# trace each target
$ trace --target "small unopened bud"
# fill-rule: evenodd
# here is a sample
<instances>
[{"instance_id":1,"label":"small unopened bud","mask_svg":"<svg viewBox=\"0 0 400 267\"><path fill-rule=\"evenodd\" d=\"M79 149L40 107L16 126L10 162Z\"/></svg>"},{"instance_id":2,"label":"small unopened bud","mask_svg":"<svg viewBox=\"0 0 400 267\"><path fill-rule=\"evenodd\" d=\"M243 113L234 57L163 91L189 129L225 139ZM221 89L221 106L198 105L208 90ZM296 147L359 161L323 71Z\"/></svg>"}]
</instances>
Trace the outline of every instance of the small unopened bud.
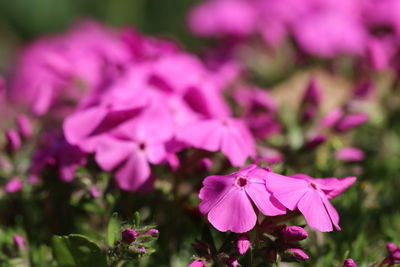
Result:
<instances>
[{"instance_id":1,"label":"small unopened bud","mask_svg":"<svg viewBox=\"0 0 400 267\"><path fill-rule=\"evenodd\" d=\"M309 149L311 149L315 148L323 143L327 140L327 138L324 134L321 134L314 136L309 139L306 143L306 147Z\"/></svg>"},{"instance_id":2,"label":"small unopened bud","mask_svg":"<svg viewBox=\"0 0 400 267\"><path fill-rule=\"evenodd\" d=\"M397 247L395 244L391 243L387 243L386 248L387 246L387 250L391 253L394 253L396 251Z\"/></svg>"},{"instance_id":3,"label":"small unopened bud","mask_svg":"<svg viewBox=\"0 0 400 267\"><path fill-rule=\"evenodd\" d=\"M21 179L17 178L13 178L7 183L5 187L5 191L8 193L14 193L18 192L22 189L23 185Z\"/></svg>"},{"instance_id":4,"label":"small unopened bud","mask_svg":"<svg viewBox=\"0 0 400 267\"><path fill-rule=\"evenodd\" d=\"M363 151L357 148L353 147L343 147L335 153L335 157L339 160L347 162L355 162L362 161L365 157L365 155Z\"/></svg>"},{"instance_id":5,"label":"small unopened bud","mask_svg":"<svg viewBox=\"0 0 400 267\"><path fill-rule=\"evenodd\" d=\"M243 235L239 237L237 241L237 248L240 254L242 255L246 253L250 247L251 244L247 236L245 235Z\"/></svg>"},{"instance_id":6,"label":"small unopened bud","mask_svg":"<svg viewBox=\"0 0 400 267\"><path fill-rule=\"evenodd\" d=\"M13 240L16 247L22 250L24 250L26 246L25 243L25 241L23 237L17 234L14 234L13 236Z\"/></svg>"},{"instance_id":7,"label":"small unopened bud","mask_svg":"<svg viewBox=\"0 0 400 267\"><path fill-rule=\"evenodd\" d=\"M10 153L19 150L21 146L21 140L19 135L18 132L12 129L6 131L6 137L7 143L6 148Z\"/></svg>"},{"instance_id":8,"label":"small unopened bud","mask_svg":"<svg viewBox=\"0 0 400 267\"><path fill-rule=\"evenodd\" d=\"M343 267L357 267L357 264L355 263L353 259L349 258L350 259L346 259L344 262Z\"/></svg>"},{"instance_id":9,"label":"small unopened bud","mask_svg":"<svg viewBox=\"0 0 400 267\"><path fill-rule=\"evenodd\" d=\"M198 164L198 167L201 171L208 172L212 169L213 164L210 158L204 158L200 160Z\"/></svg>"},{"instance_id":10,"label":"small unopened bud","mask_svg":"<svg viewBox=\"0 0 400 267\"><path fill-rule=\"evenodd\" d=\"M307 88L304 94L303 100L305 103L309 103L314 105L317 106L320 104L321 100L321 92L319 87L314 79L311 79Z\"/></svg>"},{"instance_id":11,"label":"small unopened bud","mask_svg":"<svg viewBox=\"0 0 400 267\"><path fill-rule=\"evenodd\" d=\"M23 138L25 139L29 139L32 135L32 126L30 121L27 116L23 114L19 114L16 119L16 120L18 131Z\"/></svg>"},{"instance_id":12,"label":"small unopened bud","mask_svg":"<svg viewBox=\"0 0 400 267\"><path fill-rule=\"evenodd\" d=\"M308 238L308 234L306 230L304 228L297 226L287 226L282 229L280 233L284 240L287 241L299 241Z\"/></svg>"},{"instance_id":13,"label":"small unopened bud","mask_svg":"<svg viewBox=\"0 0 400 267\"><path fill-rule=\"evenodd\" d=\"M347 115L339 121L338 122L335 126L335 130L340 133L342 133L348 131L357 127L363 124L369 120L369 118L368 114L364 113L355 113Z\"/></svg>"},{"instance_id":14,"label":"small unopened bud","mask_svg":"<svg viewBox=\"0 0 400 267\"><path fill-rule=\"evenodd\" d=\"M122 241L127 244L129 244L133 242L137 239L137 232L134 230L130 228L126 228L122 233Z\"/></svg>"},{"instance_id":15,"label":"small unopened bud","mask_svg":"<svg viewBox=\"0 0 400 267\"><path fill-rule=\"evenodd\" d=\"M144 234L146 235L157 236L159 233L160 232L156 229L151 229Z\"/></svg>"},{"instance_id":16,"label":"small unopened bud","mask_svg":"<svg viewBox=\"0 0 400 267\"><path fill-rule=\"evenodd\" d=\"M136 249L139 253L145 254L147 251L144 247L140 247Z\"/></svg>"},{"instance_id":17,"label":"small unopened bud","mask_svg":"<svg viewBox=\"0 0 400 267\"><path fill-rule=\"evenodd\" d=\"M100 193L97 187L96 186L92 186L89 191L90 195L94 198L98 198L100 194Z\"/></svg>"},{"instance_id":18,"label":"small unopened bud","mask_svg":"<svg viewBox=\"0 0 400 267\"><path fill-rule=\"evenodd\" d=\"M302 249L298 248L289 248L288 250L292 255L295 259L304 261L309 259L309 257Z\"/></svg>"}]
</instances>

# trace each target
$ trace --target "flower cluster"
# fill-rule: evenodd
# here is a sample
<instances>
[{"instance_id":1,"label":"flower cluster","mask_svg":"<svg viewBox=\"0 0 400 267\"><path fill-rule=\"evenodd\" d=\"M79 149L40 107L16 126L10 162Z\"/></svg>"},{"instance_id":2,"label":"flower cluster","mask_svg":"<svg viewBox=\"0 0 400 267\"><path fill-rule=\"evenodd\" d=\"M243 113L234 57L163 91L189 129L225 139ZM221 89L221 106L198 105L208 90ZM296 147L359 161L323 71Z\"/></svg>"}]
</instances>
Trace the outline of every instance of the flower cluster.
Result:
<instances>
[{"instance_id":1,"label":"flower cluster","mask_svg":"<svg viewBox=\"0 0 400 267\"><path fill-rule=\"evenodd\" d=\"M309 226L324 232L333 231L333 226L339 231L339 214L328 200L339 195L356 181L356 177L348 177L341 179L334 178L316 179L303 174L297 174L290 177L280 175L272 172L270 168L259 168L253 164L237 172L224 176L209 176L203 182L203 187L200 192L199 196L202 201L199 207L201 212L208 215L208 219L214 227L221 231L230 231L238 233L248 232L256 225L257 217L252 204L256 206L259 211L266 216L273 216L285 214L287 209L293 211L297 209L303 214Z\"/></svg>"},{"instance_id":2,"label":"flower cluster","mask_svg":"<svg viewBox=\"0 0 400 267\"><path fill-rule=\"evenodd\" d=\"M400 24L398 20L399 5L397 1L376 1L372 0L364 1L354 1L308 0L304 1L288 0L279 1L263 0L208 0L197 5L189 14L188 19L189 25L194 33L201 36L230 38L235 41L242 41L258 34L268 46L275 48L280 46L288 37L292 38L302 51L318 57L330 58L342 54L349 54L364 58L368 62L376 69L381 70L395 65L397 46L399 38Z\"/></svg>"}]
</instances>

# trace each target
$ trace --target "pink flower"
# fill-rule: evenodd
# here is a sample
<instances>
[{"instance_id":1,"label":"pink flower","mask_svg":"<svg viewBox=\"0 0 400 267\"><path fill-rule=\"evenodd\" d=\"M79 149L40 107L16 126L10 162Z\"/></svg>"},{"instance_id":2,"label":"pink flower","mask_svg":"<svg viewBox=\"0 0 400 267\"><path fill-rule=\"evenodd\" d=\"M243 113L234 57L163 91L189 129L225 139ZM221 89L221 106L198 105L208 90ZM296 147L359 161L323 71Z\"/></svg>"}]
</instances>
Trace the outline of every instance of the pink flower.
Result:
<instances>
[{"instance_id":1,"label":"pink flower","mask_svg":"<svg viewBox=\"0 0 400 267\"><path fill-rule=\"evenodd\" d=\"M22 189L23 185L23 183L21 179L17 178L13 178L7 183L5 187L5 191L8 193L14 193L18 192Z\"/></svg>"},{"instance_id":2,"label":"pink flower","mask_svg":"<svg viewBox=\"0 0 400 267\"><path fill-rule=\"evenodd\" d=\"M227 156L233 166L242 166L248 157L255 157L255 145L254 140L247 128L241 120L232 118L225 118L223 119L208 119L195 122L186 126L179 135L179 139L196 148L202 149L213 152L216 152L220 150Z\"/></svg>"},{"instance_id":3,"label":"pink flower","mask_svg":"<svg viewBox=\"0 0 400 267\"><path fill-rule=\"evenodd\" d=\"M246 235L243 235L239 237L237 241L237 247L239 254L243 255L244 254L247 252L250 247L251 244L250 241Z\"/></svg>"},{"instance_id":4,"label":"pink flower","mask_svg":"<svg viewBox=\"0 0 400 267\"><path fill-rule=\"evenodd\" d=\"M357 148L353 147L344 147L340 149L335 153L335 157L339 160L349 162L356 162L364 160L365 156L363 151Z\"/></svg>"},{"instance_id":5,"label":"pink flower","mask_svg":"<svg viewBox=\"0 0 400 267\"><path fill-rule=\"evenodd\" d=\"M15 243L16 247L22 250L24 250L26 247L25 241L23 237L17 234L14 234L13 237L14 245Z\"/></svg>"},{"instance_id":6,"label":"pink flower","mask_svg":"<svg viewBox=\"0 0 400 267\"><path fill-rule=\"evenodd\" d=\"M197 259L195 260L186 267L201 267L205 266L206 262L205 260Z\"/></svg>"},{"instance_id":7,"label":"pink flower","mask_svg":"<svg viewBox=\"0 0 400 267\"><path fill-rule=\"evenodd\" d=\"M98 198L100 196L100 192L96 186L92 186L89 191L90 195L94 198Z\"/></svg>"},{"instance_id":8,"label":"pink flower","mask_svg":"<svg viewBox=\"0 0 400 267\"><path fill-rule=\"evenodd\" d=\"M336 210L328 200L340 194L355 182L356 178L354 177L349 177L341 179L334 178L314 179L306 175L302 174L293 175L292 177L286 177L269 171L266 181L266 185L271 194L275 197L286 207L291 210L298 208L305 218L309 226L324 232L328 232L333 230L332 223L337 230L340 230L339 223L339 216Z\"/></svg>"},{"instance_id":9,"label":"pink flower","mask_svg":"<svg viewBox=\"0 0 400 267\"><path fill-rule=\"evenodd\" d=\"M257 218L256 214L253 208L252 203L264 214L268 216L273 216L286 213L285 207L278 202L265 188L265 179L267 171L256 167L256 165L252 164L237 172L228 175L216 176L208 176L203 182L203 187L200 191L199 198L202 200L199 207L200 211L204 214L208 214L208 219L213 226L220 231L224 232L229 230L238 233L243 233L249 231L255 226Z\"/></svg>"}]
</instances>

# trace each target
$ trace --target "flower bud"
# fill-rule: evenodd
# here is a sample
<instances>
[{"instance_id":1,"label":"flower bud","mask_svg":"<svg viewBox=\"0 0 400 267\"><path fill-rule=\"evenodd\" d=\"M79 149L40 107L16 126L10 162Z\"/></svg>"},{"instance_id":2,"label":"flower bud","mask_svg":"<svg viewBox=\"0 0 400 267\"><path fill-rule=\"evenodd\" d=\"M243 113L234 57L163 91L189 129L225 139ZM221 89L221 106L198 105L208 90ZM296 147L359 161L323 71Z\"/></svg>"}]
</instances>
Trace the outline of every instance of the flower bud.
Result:
<instances>
[{"instance_id":1,"label":"flower bud","mask_svg":"<svg viewBox=\"0 0 400 267\"><path fill-rule=\"evenodd\" d=\"M346 259L344 262L343 267L357 267L357 264L355 263L353 259L349 258L350 259Z\"/></svg>"},{"instance_id":2,"label":"flower bud","mask_svg":"<svg viewBox=\"0 0 400 267\"><path fill-rule=\"evenodd\" d=\"M134 230L130 228L126 228L122 233L122 241L127 244L129 244L133 242L137 239L137 232Z\"/></svg>"},{"instance_id":3,"label":"flower bud","mask_svg":"<svg viewBox=\"0 0 400 267\"><path fill-rule=\"evenodd\" d=\"M280 233L282 237L285 241L299 241L308 238L308 234L306 230L303 228L299 226L287 226L283 228Z\"/></svg>"},{"instance_id":4,"label":"flower bud","mask_svg":"<svg viewBox=\"0 0 400 267\"><path fill-rule=\"evenodd\" d=\"M251 244L247 236L245 235L243 235L239 237L237 241L237 248L239 252L241 255L245 254L250 247Z\"/></svg>"},{"instance_id":5,"label":"flower bud","mask_svg":"<svg viewBox=\"0 0 400 267\"><path fill-rule=\"evenodd\" d=\"M6 137L7 143L6 148L10 153L19 150L21 146L21 140L19 135L18 132L12 129L6 131Z\"/></svg>"},{"instance_id":6,"label":"flower bud","mask_svg":"<svg viewBox=\"0 0 400 267\"><path fill-rule=\"evenodd\" d=\"M94 198L98 198L100 194L100 193L97 187L96 186L92 186L89 191L90 195Z\"/></svg>"},{"instance_id":7,"label":"flower bud","mask_svg":"<svg viewBox=\"0 0 400 267\"><path fill-rule=\"evenodd\" d=\"M198 164L198 168L202 171L209 172L212 168L213 164L210 158L204 158L200 160Z\"/></svg>"},{"instance_id":8,"label":"flower bud","mask_svg":"<svg viewBox=\"0 0 400 267\"><path fill-rule=\"evenodd\" d=\"M156 236L160 233L159 232L157 229L150 229L149 231L145 233L147 235Z\"/></svg>"},{"instance_id":9,"label":"flower bud","mask_svg":"<svg viewBox=\"0 0 400 267\"><path fill-rule=\"evenodd\" d=\"M347 115L345 117L338 121L336 125L335 124L335 129L337 132L342 133L348 131L357 127L363 124L369 120L369 118L368 114L364 113L355 113Z\"/></svg>"},{"instance_id":10,"label":"flower bud","mask_svg":"<svg viewBox=\"0 0 400 267\"><path fill-rule=\"evenodd\" d=\"M17 234L14 234L13 236L13 240L16 247L22 250L24 250L26 246L25 243L25 241L23 237Z\"/></svg>"},{"instance_id":11,"label":"flower bud","mask_svg":"<svg viewBox=\"0 0 400 267\"><path fill-rule=\"evenodd\" d=\"M309 149L311 149L315 148L323 143L327 140L327 138L324 134L321 134L314 136L309 139L306 143L306 147Z\"/></svg>"},{"instance_id":12,"label":"flower bud","mask_svg":"<svg viewBox=\"0 0 400 267\"><path fill-rule=\"evenodd\" d=\"M302 249L298 248L290 248L289 247L288 252L292 254L292 255L295 259L304 261L309 259L309 257Z\"/></svg>"},{"instance_id":13,"label":"flower bud","mask_svg":"<svg viewBox=\"0 0 400 267\"><path fill-rule=\"evenodd\" d=\"M303 102L311 104L318 107L321 101L321 93L320 89L317 84L315 80L316 79L311 79L307 88L304 94L303 101Z\"/></svg>"},{"instance_id":14,"label":"flower bud","mask_svg":"<svg viewBox=\"0 0 400 267\"><path fill-rule=\"evenodd\" d=\"M16 122L19 134L25 139L29 139L32 135L32 127L31 123L26 115L22 114L19 114L16 119Z\"/></svg>"},{"instance_id":15,"label":"flower bud","mask_svg":"<svg viewBox=\"0 0 400 267\"><path fill-rule=\"evenodd\" d=\"M353 147L344 147L342 148L336 152L335 157L339 160L347 162L355 162L362 161L365 157L365 155L363 151L357 148Z\"/></svg>"},{"instance_id":16,"label":"flower bud","mask_svg":"<svg viewBox=\"0 0 400 267\"><path fill-rule=\"evenodd\" d=\"M13 178L7 183L5 187L5 191L8 193L14 193L18 192L22 189L23 185L21 179L17 178Z\"/></svg>"}]
</instances>

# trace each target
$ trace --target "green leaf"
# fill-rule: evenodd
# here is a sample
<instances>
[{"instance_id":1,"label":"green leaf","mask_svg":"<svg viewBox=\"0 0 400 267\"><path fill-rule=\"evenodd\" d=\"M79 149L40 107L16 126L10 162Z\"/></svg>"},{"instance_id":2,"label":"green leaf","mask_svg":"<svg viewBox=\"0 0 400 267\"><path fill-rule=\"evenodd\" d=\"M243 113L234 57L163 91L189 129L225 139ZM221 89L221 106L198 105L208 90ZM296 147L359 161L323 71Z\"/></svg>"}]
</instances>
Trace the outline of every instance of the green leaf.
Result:
<instances>
[{"instance_id":1,"label":"green leaf","mask_svg":"<svg viewBox=\"0 0 400 267\"><path fill-rule=\"evenodd\" d=\"M140 217L140 213L136 211L136 213L135 211L133 218L134 216L134 224L137 226L141 225L140 224L140 219L141 221Z\"/></svg>"},{"instance_id":2,"label":"green leaf","mask_svg":"<svg viewBox=\"0 0 400 267\"><path fill-rule=\"evenodd\" d=\"M54 236L52 240L52 244L53 252L55 258L59 266L72 267L84 267L88 266L105 267L107 266L107 262L105 253L103 252L97 244L88 238L82 235L76 234L72 234L67 236Z\"/></svg>"},{"instance_id":3,"label":"green leaf","mask_svg":"<svg viewBox=\"0 0 400 267\"><path fill-rule=\"evenodd\" d=\"M113 213L109 221L107 229L107 242L108 246L113 246L115 242L118 238L119 232L119 226L118 215L117 213Z\"/></svg>"}]
</instances>

